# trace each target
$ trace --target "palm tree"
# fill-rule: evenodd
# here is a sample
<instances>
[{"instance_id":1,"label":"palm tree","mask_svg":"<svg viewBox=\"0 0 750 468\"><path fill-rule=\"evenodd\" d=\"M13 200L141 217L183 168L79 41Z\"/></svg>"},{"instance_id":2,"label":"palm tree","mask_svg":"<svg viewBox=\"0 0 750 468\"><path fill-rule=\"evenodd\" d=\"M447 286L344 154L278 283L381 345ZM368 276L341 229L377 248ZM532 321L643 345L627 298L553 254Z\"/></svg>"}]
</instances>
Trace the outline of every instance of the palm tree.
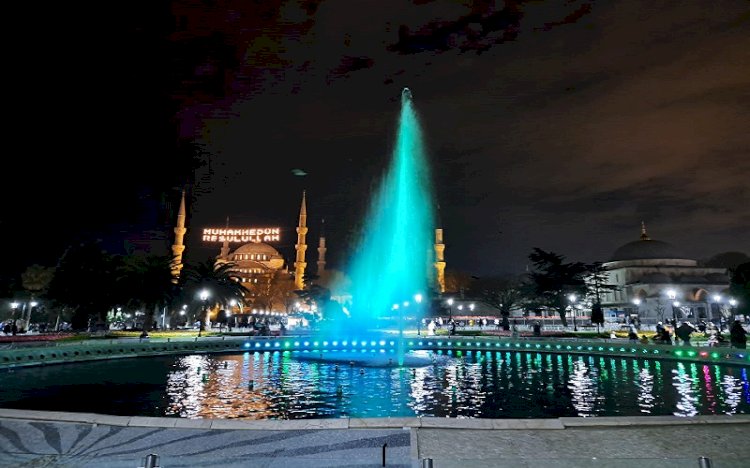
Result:
<instances>
[{"instance_id":1,"label":"palm tree","mask_svg":"<svg viewBox=\"0 0 750 468\"><path fill-rule=\"evenodd\" d=\"M126 258L121 269L120 280L119 284L122 292L128 303L136 308L143 308L145 314L143 331L146 335L152 324L155 312L171 303L177 292L177 286L173 282L172 266L175 260L170 256L137 254Z\"/></svg>"},{"instance_id":2,"label":"palm tree","mask_svg":"<svg viewBox=\"0 0 750 468\"><path fill-rule=\"evenodd\" d=\"M224 307L233 300L243 301L248 291L239 281L239 277L235 276L232 270L236 265L232 263L218 262L214 259L209 260L193 265L186 265L181 280L183 291L187 298L197 298L201 291L207 291L208 295L203 304L203 309L200 314L200 328L199 333L205 330L208 309L218 304Z\"/></svg>"}]
</instances>

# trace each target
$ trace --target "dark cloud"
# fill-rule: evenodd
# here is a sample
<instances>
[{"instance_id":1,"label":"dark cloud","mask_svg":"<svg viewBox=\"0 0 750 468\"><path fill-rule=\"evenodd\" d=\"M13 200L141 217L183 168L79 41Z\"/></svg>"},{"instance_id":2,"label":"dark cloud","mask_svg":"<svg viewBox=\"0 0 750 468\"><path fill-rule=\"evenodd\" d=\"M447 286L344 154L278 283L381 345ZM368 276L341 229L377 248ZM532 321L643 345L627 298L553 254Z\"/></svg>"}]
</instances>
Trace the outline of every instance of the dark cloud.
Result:
<instances>
[{"instance_id":1,"label":"dark cloud","mask_svg":"<svg viewBox=\"0 0 750 468\"><path fill-rule=\"evenodd\" d=\"M141 205L129 202L134 183L168 181L172 185L192 169L189 151L175 152L176 141L195 141L200 151L194 177L196 194L191 213L192 228L224 221L227 215L239 222L274 222L292 228L302 189L307 189L311 220L325 217L332 263L346 256L342 247L362 218L375 183L388 161L397 119L400 87L410 86L422 121L445 231L448 266L480 273L521 270L532 246L557 250L576 260L605 260L618 245L638 238L640 221L646 221L653 238L669 241L700 259L725 250L750 251L750 195L747 182L750 178L750 40L747 3L738 0L665 2L439 1L385 2L381 0L334 1L200 2L184 0L157 8L153 2L142 2L133 36L135 64L127 82L94 90L82 85L69 95L73 104L14 114L21 121L45 126L49 147L42 148L38 136L28 137L32 154L60 154L61 148L89 156L108 177L90 180L77 173L83 157L60 158L34 188L52 204L48 218L61 225L67 209L80 221L88 211L79 209L93 191L98 199L117 199L118 209L134 211ZM28 203L21 202L12 212L24 227L41 231L50 221L31 215ZM63 131L68 108L85 105L92 100L75 131ZM39 86L28 94L54 96L47 86ZM131 101L116 91L137 88ZM303 168L306 177L294 176L292 168ZM100 216L108 221L119 213L114 210ZM101 57L92 50L90 64ZM85 76L100 77L98 68ZM20 245L18 237L5 245Z\"/></svg>"}]
</instances>

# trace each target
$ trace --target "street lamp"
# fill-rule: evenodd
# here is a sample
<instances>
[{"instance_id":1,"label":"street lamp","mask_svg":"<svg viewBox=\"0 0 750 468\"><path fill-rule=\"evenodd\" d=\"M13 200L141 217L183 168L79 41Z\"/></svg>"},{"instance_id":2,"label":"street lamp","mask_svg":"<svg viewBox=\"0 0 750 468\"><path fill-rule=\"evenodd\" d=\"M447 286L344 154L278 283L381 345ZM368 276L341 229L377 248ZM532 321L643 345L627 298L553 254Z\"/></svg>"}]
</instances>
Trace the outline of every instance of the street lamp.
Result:
<instances>
[{"instance_id":1,"label":"street lamp","mask_svg":"<svg viewBox=\"0 0 750 468\"><path fill-rule=\"evenodd\" d=\"M676 293L673 289L669 289L666 293L669 299L673 301L672 305L673 319L673 325L676 329L677 321L676 312L676 308L679 307L679 302L675 301L676 297Z\"/></svg>"},{"instance_id":2,"label":"street lamp","mask_svg":"<svg viewBox=\"0 0 750 468\"><path fill-rule=\"evenodd\" d=\"M636 297L632 301L635 306L636 316L637 319L640 324L640 306L642 302L640 298Z\"/></svg>"},{"instance_id":3,"label":"street lamp","mask_svg":"<svg viewBox=\"0 0 750 468\"><path fill-rule=\"evenodd\" d=\"M417 305L417 309L415 313L416 319L418 336L421 336L421 310L422 294L418 293L414 295L414 301L415 301Z\"/></svg>"},{"instance_id":4,"label":"street lamp","mask_svg":"<svg viewBox=\"0 0 750 468\"><path fill-rule=\"evenodd\" d=\"M200 323L198 337L202 336L202 331L204 331L207 318L208 306L208 297L210 296L210 292L204 288L199 294L200 299L203 301L203 305Z\"/></svg>"},{"instance_id":5,"label":"street lamp","mask_svg":"<svg viewBox=\"0 0 750 468\"><path fill-rule=\"evenodd\" d=\"M569 294L568 299L571 303L571 307L572 315L573 319L574 331L577 331L576 310L575 305L577 298L578 297L574 294Z\"/></svg>"},{"instance_id":6,"label":"street lamp","mask_svg":"<svg viewBox=\"0 0 750 468\"><path fill-rule=\"evenodd\" d=\"M454 299L452 298L448 298L447 301L447 303L449 307L449 324L452 320L452 306L454 302Z\"/></svg>"},{"instance_id":7,"label":"street lamp","mask_svg":"<svg viewBox=\"0 0 750 468\"><path fill-rule=\"evenodd\" d=\"M716 294L712 296L713 300L716 305L716 312L718 312L720 324L722 320L721 301L722 299L720 295ZM713 315L713 310L711 310L711 319L715 321L714 313Z\"/></svg>"},{"instance_id":8,"label":"street lamp","mask_svg":"<svg viewBox=\"0 0 750 468\"><path fill-rule=\"evenodd\" d=\"M736 299L732 298L730 298L729 301L728 301L731 307L731 315L733 315L729 318L733 320L736 315L736 306L738 305L738 301Z\"/></svg>"}]
</instances>

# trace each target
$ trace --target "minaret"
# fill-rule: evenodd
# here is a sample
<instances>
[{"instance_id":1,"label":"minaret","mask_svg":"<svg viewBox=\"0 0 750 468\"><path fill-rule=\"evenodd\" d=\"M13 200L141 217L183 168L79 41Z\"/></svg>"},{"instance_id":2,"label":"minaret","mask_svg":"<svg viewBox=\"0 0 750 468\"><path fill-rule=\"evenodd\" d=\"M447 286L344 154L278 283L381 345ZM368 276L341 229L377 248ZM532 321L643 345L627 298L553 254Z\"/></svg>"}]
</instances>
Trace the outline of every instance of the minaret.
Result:
<instances>
[{"instance_id":1,"label":"minaret","mask_svg":"<svg viewBox=\"0 0 750 468\"><path fill-rule=\"evenodd\" d=\"M186 215L185 190L183 188L182 192L180 205L177 218L177 223L174 229L175 236L174 243L171 248L173 256L172 270L173 282L177 283L183 266L182 259L182 255L185 249L184 238L186 231L185 225Z\"/></svg>"},{"instance_id":2,"label":"minaret","mask_svg":"<svg viewBox=\"0 0 750 468\"><path fill-rule=\"evenodd\" d=\"M438 289L441 294L445 292L445 271L446 263L444 257L445 244L443 242L443 228L435 228L435 242L434 246L435 254L435 261L434 265L436 270L436 276Z\"/></svg>"},{"instance_id":3,"label":"minaret","mask_svg":"<svg viewBox=\"0 0 750 468\"><path fill-rule=\"evenodd\" d=\"M219 259L223 261L228 261L229 259L229 245L228 236L226 236L224 241L220 252ZM226 229L228 229L229 223L229 217L227 217L226 224Z\"/></svg>"},{"instance_id":4,"label":"minaret","mask_svg":"<svg viewBox=\"0 0 750 468\"><path fill-rule=\"evenodd\" d=\"M317 271L317 275L321 276L323 272L324 274L326 261L325 262L326 244L324 224L324 219L321 224L321 232L319 240L318 252Z\"/></svg>"},{"instance_id":5,"label":"minaret","mask_svg":"<svg viewBox=\"0 0 750 468\"><path fill-rule=\"evenodd\" d=\"M640 239L644 241L646 241L651 240L647 233L645 223L646 222L642 221L641 226L641 234Z\"/></svg>"},{"instance_id":6,"label":"minaret","mask_svg":"<svg viewBox=\"0 0 750 468\"><path fill-rule=\"evenodd\" d=\"M304 273L306 265L305 258L305 254L307 247L305 241L305 237L308 230L306 226L306 220L307 216L306 211L306 203L305 190L303 194L300 211L298 227L296 229L297 235L297 243L295 244L296 256L296 260L294 264L295 270L295 287L299 290L304 289Z\"/></svg>"}]
</instances>

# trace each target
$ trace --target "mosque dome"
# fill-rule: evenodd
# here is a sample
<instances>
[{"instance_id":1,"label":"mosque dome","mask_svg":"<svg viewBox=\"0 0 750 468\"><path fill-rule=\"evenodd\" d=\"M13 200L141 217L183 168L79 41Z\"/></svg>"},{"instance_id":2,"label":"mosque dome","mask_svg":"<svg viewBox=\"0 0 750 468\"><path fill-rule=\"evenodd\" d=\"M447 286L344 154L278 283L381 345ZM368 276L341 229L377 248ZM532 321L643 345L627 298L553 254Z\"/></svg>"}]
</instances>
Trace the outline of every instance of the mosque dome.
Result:
<instances>
[{"instance_id":1,"label":"mosque dome","mask_svg":"<svg viewBox=\"0 0 750 468\"><path fill-rule=\"evenodd\" d=\"M618 248L614 253L610 261L634 260L647 259L687 259L675 247L668 243L656 240L647 239L649 240L641 240L627 243Z\"/></svg>"},{"instance_id":2,"label":"mosque dome","mask_svg":"<svg viewBox=\"0 0 750 468\"><path fill-rule=\"evenodd\" d=\"M277 270L282 268L284 264L284 260L281 254L273 247L264 243L248 243L239 247L227 256L229 261L244 269L256 269L258 264L262 264L265 269Z\"/></svg>"},{"instance_id":3,"label":"mosque dome","mask_svg":"<svg viewBox=\"0 0 750 468\"><path fill-rule=\"evenodd\" d=\"M257 255L265 255L269 257L275 257L280 256L279 252L275 248L268 244L262 243L247 243L237 248L231 255L232 256L240 254L253 254L257 256L252 259L258 258Z\"/></svg>"},{"instance_id":4,"label":"mosque dome","mask_svg":"<svg viewBox=\"0 0 750 468\"><path fill-rule=\"evenodd\" d=\"M665 242L651 239L647 234L645 229L645 225L642 225L642 232L640 240L627 243L616 249L609 261L641 260L656 259L681 259L690 260L676 248L670 244Z\"/></svg>"}]
</instances>

